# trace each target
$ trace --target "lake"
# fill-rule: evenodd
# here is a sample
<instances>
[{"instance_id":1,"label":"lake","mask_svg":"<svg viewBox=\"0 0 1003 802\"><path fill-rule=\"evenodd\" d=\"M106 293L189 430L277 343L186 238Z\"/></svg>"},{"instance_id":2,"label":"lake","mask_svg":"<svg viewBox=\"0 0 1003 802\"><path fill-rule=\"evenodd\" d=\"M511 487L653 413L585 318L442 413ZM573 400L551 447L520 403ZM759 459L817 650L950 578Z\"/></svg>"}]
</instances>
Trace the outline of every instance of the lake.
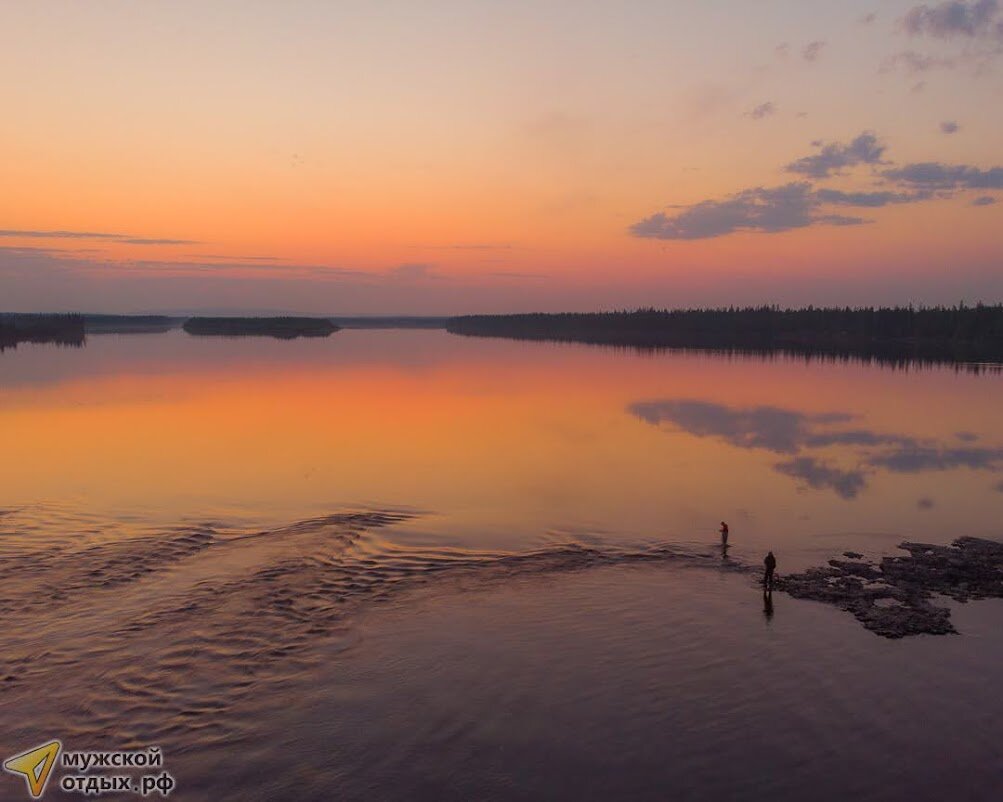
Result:
<instances>
[{"instance_id":1,"label":"lake","mask_svg":"<svg viewBox=\"0 0 1003 802\"><path fill-rule=\"evenodd\" d=\"M1003 375L948 366L898 369L863 363L654 351L460 337L437 331L344 330L324 339L210 338L182 333L90 336L82 349L30 344L0 354L0 608L7 626L0 638L0 748L6 756L58 737L67 751L161 748L179 799L247 800L410 799L997 799L1003 783L1003 696L997 688L1003 649L1003 600L949 603L958 634L889 640L866 631L848 612L776 593L768 609L754 579L767 550L775 552L780 575L818 565L849 550L878 561L904 540L944 544L966 535L1000 540L1003 511ZM731 549L721 554L720 521L729 523ZM59 769L46 798L75 798L58 789ZM9 794L23 781L3 775Z\"/></svg>"}]
</instances>

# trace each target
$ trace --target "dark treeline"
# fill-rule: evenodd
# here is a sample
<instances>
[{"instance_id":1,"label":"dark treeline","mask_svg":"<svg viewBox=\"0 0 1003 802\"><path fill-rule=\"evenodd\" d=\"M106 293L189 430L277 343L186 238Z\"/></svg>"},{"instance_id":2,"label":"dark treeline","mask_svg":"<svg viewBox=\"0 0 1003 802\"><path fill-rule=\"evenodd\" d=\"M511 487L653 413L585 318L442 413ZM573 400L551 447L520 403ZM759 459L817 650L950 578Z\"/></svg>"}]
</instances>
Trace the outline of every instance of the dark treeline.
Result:
<instances>
[{"instance_id":1,"label":"dark treeline","mask_svg":"<svg viewBox=\"0 0 1003 802\"><path fill-rule=\"evenodd\" d=\"M342 328L361 329L445 329L450 318L444 317L412 316L356 316L354 317L331 317L332 322Z\"/></svg>"},{"instance_id":2,"label":"dark treeline","mask_svg":"<svg viewBox=\"0 0 1003 802\"><path fill-rule=\"evenodd\" d=\"M974 306L940 307L848 308L809 307L789 310L772 306L737 308L669 310L646 309L603 313L576 313L462 316L451 319L446 330L458 334L575 342L650 349L655 348L708 349L718 351L761 354L777 351L803 356L847 357L897 364L918 363L1003 362L1003 305L978 305Z\"/></svg>"},{"instance_id":3,"label":"dark treeline","mask_svg":"<svg viewBox=\"0 0 1003 802\"><path fill-rule=\"evenodd\" d=\"M88 333L162 333L180 326L185 318L159 315L126 315L104 314L84 314L84 320L85 328Z\"/></svg>"},{"instance_id":4,"label":"dark treeline","mask_svg":"<svg viewBox=\"0 0 1003 802\"><path fill-rule=\"evenodd\" d=\"M85 341L85 329L83 316L76 314L47 314L3 313L0 317L0 350L16 347L20 342L41 343L52 343L71 346L82 346Z\"/></svg>"},{"instance_id":5,"label":"dark treeline","mask_svg":"<svg viewBox=\"0 0 1003 802\"><path fill-rule=\"evenodd\" d=\"M240 336L268 336L283 339L291 339L299 337L326 337L340 328L326 318L296 317L192 317L183 324L184 331L193 335Z\"/></svg>"}]
</instances>

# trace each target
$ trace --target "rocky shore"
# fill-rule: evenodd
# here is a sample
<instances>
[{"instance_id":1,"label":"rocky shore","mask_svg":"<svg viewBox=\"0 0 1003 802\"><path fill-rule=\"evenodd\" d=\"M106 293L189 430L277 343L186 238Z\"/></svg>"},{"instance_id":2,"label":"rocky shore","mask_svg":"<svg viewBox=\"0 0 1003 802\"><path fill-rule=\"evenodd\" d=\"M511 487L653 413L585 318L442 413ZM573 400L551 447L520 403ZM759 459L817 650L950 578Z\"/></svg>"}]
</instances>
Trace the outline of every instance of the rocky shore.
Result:
<instances>
[{"instance_id":1,"label":"rocky shore","mask_svg":"<svg viewBox=\"0 0 1003 802\"><path fill-rule=\"evenodd\" d=\"M775 586L795 598L825 602L852 613L867 629L889 639L921 634L947 634L957 632L950 620L950 609L935 603L935 596L939 595L963 603L974 599L1003 598L1003 543L964 536L949 546L904 542L898 547L908 552L908 556L886 556L877 564L864 561L854 552L844 553L845 559L831 559L829 565L782 577Z\"/></svg>"}]
</instances>

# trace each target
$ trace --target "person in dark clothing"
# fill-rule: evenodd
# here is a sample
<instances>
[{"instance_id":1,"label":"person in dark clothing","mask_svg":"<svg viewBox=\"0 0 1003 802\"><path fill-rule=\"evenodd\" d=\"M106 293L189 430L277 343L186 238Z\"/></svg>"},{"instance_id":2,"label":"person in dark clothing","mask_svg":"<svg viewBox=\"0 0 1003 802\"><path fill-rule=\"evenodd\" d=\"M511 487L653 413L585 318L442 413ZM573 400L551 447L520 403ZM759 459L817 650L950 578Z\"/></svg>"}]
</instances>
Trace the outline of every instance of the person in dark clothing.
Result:
<instances>
[{"instance_id":1,"label":"person in dark clothing","mask_svg":"<svg viewBox=\"0 0 1003 802\"><path fill-rule=\"evenodd\" d=\"M728 544L729 528L726 522L722 521L720 530L722 545L723 547L727 547Z\"/></svg>"},{"instance_id":2,"label":"person in dark clothing","mask_svg":"<svg viewBox=\"0 0 1003 802\"><path fill-rule=\"evenodd\" d=\"M769 551L764 560L765 571L763 583L764 589L772 590L774 581L774 574L776 566L776 559L772 551Z\"/></svg>"}]
</instances>

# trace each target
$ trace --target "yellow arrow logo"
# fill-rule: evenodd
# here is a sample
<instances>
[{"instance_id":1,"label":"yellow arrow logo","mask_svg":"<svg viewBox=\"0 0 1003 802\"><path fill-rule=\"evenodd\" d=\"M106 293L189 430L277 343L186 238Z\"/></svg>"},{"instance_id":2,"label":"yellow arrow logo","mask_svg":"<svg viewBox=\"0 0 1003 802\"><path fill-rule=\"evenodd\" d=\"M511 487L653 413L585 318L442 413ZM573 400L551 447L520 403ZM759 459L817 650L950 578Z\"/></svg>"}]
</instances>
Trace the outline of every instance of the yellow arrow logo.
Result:
<instances>
[{"instance_id":1,"label":"yellow arrow logo","mask_svg":"<svg viewBox=\"0 0 1003 802\"><path fill-rule=\"evenodd\" d=\"M52 768L61 749L61 742L56 740L34 748L15 757L9 759L3 764L5 770L13 774L19 774L24 776L28 785L29 792L33 798L40 798L44 791Z\"/></svg>"}]
</instances>

